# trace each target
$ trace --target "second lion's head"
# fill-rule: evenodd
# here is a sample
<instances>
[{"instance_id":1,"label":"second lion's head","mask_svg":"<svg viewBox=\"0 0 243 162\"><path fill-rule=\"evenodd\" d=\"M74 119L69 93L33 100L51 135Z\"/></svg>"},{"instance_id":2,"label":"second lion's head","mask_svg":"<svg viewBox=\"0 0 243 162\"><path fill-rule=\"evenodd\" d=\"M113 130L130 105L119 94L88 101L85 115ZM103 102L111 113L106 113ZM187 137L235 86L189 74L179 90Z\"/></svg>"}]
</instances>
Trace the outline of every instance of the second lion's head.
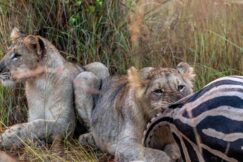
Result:
<instances>
[{"instance_id":1,"label":"second lion's head","mask_svg":"<svg viewBox=\"0 0 243 162\"><path fill-rule=\"evenodd\" d=\"M195 75L191 66L184 62L180 62L176 68L164 68L160 67L156 68L145 68L140 70L140 73L133 67L128 70L128 80L131 88L133 88L136 92L136 96L142 104L148 106L151 111L155 110L159 110L162 108L167 108L171 103L175 102L184 97L192 93L193 91L193 82Z\"/></svg>"}]
</instances>

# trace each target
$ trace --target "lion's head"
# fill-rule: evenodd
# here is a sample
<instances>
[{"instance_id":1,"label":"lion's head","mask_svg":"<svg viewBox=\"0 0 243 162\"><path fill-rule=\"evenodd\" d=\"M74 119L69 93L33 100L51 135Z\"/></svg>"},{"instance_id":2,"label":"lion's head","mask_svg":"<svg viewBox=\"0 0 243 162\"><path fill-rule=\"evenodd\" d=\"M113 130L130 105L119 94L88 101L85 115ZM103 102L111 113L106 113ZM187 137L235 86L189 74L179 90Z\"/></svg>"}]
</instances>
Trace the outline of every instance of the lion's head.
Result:
<instances>
[{"instance_id":1,"label":"lion's head","mask_svg":"<svg viewBox=\"0 0 243 162\"><path fill-rule=\"evenodd\" d=\"M192 82L195 76L193 72L193 68L186 63L182 62L177 65L176 69L172 68L145 68L140 70L140 75L135 68L130 68L128 71L128 79L131 87L135 88L137 96L141 102L146 103L143 105L149 105L151 111L152 110L166 108L172 103L177 101L182 98L192 93L193 91L193 86Z\"/></svg>"},{"instance_id":2,"label":"lion's head","mask_svg":"<svg viewBox=\"0 0 243 162\"><path fill-rule=\"evenodd\" d=\"M12 41L12 42L11 46L7 49L5 56L1 59L0 64L0 79L3 85L8 86L6 85L11 85L16 82L20 80L18 77L15 77L15 74L21 74L19 73L29 72L37 68L38 67L43 56L45 51L45 46L43 41L40 36L29 35L25 35L19 32L18 28L14 28L11 33L10 37ZM24 79L26 78L22 78L20 79Z\"/></svg>"}]
</instances>

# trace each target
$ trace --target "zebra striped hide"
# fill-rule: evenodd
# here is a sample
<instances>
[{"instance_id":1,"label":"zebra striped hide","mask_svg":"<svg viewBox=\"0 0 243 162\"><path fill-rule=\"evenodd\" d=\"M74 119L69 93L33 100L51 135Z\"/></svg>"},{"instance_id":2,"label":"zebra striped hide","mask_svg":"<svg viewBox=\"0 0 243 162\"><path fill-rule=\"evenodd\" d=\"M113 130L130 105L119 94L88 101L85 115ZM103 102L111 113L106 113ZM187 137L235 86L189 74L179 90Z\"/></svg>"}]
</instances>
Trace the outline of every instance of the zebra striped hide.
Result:
<instances>
[{"instance_id":1,"label":"zebra striped hide","mask_svg":"<svg viewBox=\"0 0 243 162\"><path fill-rule=\"evenodd\" d=\"M169 125L170 130L178 146L179 146L182 158L186 162L207 162L228 161L232 162L243 161L243 76L230 76L220 78L210 83L199 91L185 98L170 106L170 108L165 111L158 114L151 121L147 126L144 135L144 141L145 146L149 146L150 142L153 137L155 131L165 125Z\"/></svg>"}]
</instances>

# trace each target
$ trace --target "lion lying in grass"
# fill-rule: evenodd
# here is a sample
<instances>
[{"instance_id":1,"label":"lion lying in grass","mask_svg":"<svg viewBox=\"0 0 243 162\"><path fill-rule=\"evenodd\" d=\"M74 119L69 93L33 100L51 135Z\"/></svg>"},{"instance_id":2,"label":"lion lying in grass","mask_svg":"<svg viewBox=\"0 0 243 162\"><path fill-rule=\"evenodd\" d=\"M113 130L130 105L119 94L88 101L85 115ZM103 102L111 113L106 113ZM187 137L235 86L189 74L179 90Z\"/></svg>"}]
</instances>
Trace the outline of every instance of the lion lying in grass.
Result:
<instances>
[{"instance_id":1,"label":"lion lying in grass","mask_svg":"<svg viewBox=\"0 0 243 162\"><path fill-rule=\"evenodd\" d=\"M177 67L177 69L167 68L145 68L140 71L140 77L135 68L129 69L127 77L114 77L103 82L101 90L101 94L96 104L96 107L92 110L91 121L91 132L87 134L81 135L79 140L81 144L96 146L102 150L114 155L117 161L153 161L155 162L159 160L164 162L174 160L174 161L180 158L179 150L177 148L173 140L169 139L167 145L162 149L166 152L150 148L144 147L142 143L143 133L146 124L161 108L166 107L170 104L191 93L192 93L192 81L194 77L193 70L187 63L180 63Z\"/></svg>"},{"instance_id":2,"label":"lion lying in grass","mask_svg":"<svg viewBox=\"0 0 243 162\"><path fill-rule=\"evenodd\" d=\"M0 79L2 84L6 86L15 84L17 82L25 82L25 90L28 106L28 122L14 125L7 129L4 133L0 134L0 148L7 148L18 147L28 141L37 141L45 139L52 139L52 137L56 137L63 138L72 135L75 127L76 117L74 111L74 95L73 80L78 76L83 79L85 84L86 73L91 73L93 72L87 72L87 70L95 72L92 74L96 77L97 87L99 86L100 77L104 77L109 74L107 69L102 63L93 63L88 65L83 68L77 65L68 62L62 57L57 49L47 40L41 36L31 35L25 35L21 33L15 28L11 34L12 44L8 49L5 55L0 62ZM92 94L84 92L82 95L90 99Z\"/></svg>"}]
</instances>

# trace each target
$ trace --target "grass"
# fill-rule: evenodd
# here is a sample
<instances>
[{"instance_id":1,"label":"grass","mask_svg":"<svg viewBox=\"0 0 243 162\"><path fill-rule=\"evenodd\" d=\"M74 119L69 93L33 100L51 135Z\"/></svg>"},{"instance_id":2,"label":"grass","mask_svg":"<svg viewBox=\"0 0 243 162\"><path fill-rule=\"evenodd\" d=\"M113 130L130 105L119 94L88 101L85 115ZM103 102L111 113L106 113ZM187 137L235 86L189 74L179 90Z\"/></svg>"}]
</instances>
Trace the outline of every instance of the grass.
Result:
<instances>
[{"instance_id":1,"label":"grass","mask_svg":"<svg viewBox=\"0 0 243 162\"><path fill-rule=\"evenodd\" d=\"M43 1L25 0L1 0L0 5L0 55L2 56L9 42L9 34L13 26L17 26L27 33L39 34L46 37L54 43L66 59L70 61L79 63L83 65L93 61L100 61L108 66L112 74L120 74L125 73L126 69L133 65L137 67L154 66L174 67L181 61L189 62L195 69L197 76L195 82L195 91L210 81L221 76L237 74L243 76L243 18L242 13L243 5L240 1L222 0L187 0L173 1L153 0L149 1L141 0L124 0L120 1L106 0L46 0L44 4ZM18 85L17 90L8 90L0 87L0 112L1 130L6 125L11 125L15 123L26 121L26 108L24 95L22 86ZM45 155L52 158L59 158L52 154L50 149L40 149L31 145L22 150L20 158L28 155L30 161L35 160L42 161ZM75 152L74 148L78 150L73 157L79 159L90 155L95 162L97 158L93 151L83 154L82 148L73 142L64 145L67 153Z\"/></svg>"},{"instance_id":2,"label":"grass","mask_svg":"<svg viewBox=\"0 0 243 162\"><path fill-rule=\"evenodd\" d=\"M94 148L84 147L80 145L79 145L77 141L72 139L70 140L66 140L60 145L58 145L58 147L46 145L42 146L37 146L33 144L29 143L30 144L25 144L25 147L20 150L16 151L17 150L10 150L6 151L12 156L18 158L19 161L28 161L39 162L49 161L70 162L70 161L77 162L95 162L99 161L104 162L110 161L114 158L113 157Z\"/></svg>"}]
</instances>

